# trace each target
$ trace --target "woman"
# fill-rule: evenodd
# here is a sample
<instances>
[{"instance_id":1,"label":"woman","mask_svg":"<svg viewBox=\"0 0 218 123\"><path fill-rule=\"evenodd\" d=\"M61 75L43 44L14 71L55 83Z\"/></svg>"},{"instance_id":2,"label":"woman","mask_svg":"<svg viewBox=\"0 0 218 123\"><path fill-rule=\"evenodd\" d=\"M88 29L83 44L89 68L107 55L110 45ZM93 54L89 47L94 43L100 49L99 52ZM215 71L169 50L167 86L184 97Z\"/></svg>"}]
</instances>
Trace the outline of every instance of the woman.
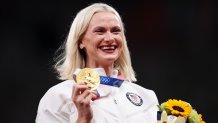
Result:
<instances>
[{"instance_id":1,"label":"woman","mask_svg":"<svg viewBox=\"0 0 218 123\"><path fill-rule=\"evenodd\" d=\"M136 81L136 78L132 66L125 36L123 23L120 16L114 8L102 3L95 3L85 8L78 13L73 22L65 45L65 51L55 67L59 73L61 79L65 81L49 89L41 100L38 108L38 112L36 120L37 123L91 123L118 123L122 122L131 123L157 123L156 117L158 101L154 92L131 82ZM81 82L77 82L77 77L84 68L90 68L100 75L101 79L101 83L94 89L88 85L86 81ZM103 79L112 84L102 83ZM92 82L91 76L90 72L88 76Z\"/></svg>"}]
</instances>

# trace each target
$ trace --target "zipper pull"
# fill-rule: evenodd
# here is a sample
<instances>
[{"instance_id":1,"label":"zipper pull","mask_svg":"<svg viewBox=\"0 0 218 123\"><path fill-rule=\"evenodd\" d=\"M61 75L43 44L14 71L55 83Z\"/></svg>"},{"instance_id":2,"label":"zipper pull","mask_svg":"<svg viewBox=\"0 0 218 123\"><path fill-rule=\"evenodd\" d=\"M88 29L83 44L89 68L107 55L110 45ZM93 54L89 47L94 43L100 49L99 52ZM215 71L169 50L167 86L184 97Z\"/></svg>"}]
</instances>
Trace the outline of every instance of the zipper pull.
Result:
<instances>
[{"instance_id":1,"label":"zipper pull","mask_svg":"<svg viewBox=\"0 0 218 123\"><path fill-rule=\"evenodd\" d=\"M117 104L116 98L115 100L114 98L114 103Z\"/></svg>"}]
</instances>

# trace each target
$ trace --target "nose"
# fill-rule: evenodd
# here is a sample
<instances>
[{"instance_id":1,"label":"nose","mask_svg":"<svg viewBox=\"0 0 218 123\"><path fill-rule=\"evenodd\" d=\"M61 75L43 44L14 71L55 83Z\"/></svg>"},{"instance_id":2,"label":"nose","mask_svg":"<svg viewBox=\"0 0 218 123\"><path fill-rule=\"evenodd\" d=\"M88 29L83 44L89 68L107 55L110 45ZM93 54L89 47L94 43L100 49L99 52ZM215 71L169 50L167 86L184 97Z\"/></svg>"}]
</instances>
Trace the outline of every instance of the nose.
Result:
<instances>
[{"instance_id":1,"label":"nose","mask_svg":"<svg viewBox=\"0 0 218 123\"><path fill-rule=\"evenodd\" d=\"M108 43L113 43L115 39L114 38L112 33L110 32L109 32L105 34L104 41L106 41Z\"/></svg>"}]
</instances>

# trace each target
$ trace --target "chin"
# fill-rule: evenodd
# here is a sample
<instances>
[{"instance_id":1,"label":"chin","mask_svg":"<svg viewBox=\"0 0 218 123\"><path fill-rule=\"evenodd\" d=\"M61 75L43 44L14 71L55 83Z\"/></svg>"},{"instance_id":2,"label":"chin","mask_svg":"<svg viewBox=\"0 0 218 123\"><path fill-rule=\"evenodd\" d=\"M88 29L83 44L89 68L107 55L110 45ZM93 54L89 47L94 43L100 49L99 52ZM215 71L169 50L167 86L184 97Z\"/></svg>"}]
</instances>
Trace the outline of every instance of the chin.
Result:
<instances>
[{"instance_id":1,"label":"chin","mask_svg":"<svg viewBox=\"0 0 218 123\"><path fill-rule=\"evenodd\" d=\"M117 59L117 57L105 57L101 60L104 62L114 63Z\"/></svg>"},{"instance_id":2,"label":"chin","mask_svg":"<svg viewBox=\"0 0 218 123\"><path fill-rule=\"evenodd\" d=\"M116 60L118 57L118 55L106 55L102 57L109 60Z\"/></svg>"}]
</instances>

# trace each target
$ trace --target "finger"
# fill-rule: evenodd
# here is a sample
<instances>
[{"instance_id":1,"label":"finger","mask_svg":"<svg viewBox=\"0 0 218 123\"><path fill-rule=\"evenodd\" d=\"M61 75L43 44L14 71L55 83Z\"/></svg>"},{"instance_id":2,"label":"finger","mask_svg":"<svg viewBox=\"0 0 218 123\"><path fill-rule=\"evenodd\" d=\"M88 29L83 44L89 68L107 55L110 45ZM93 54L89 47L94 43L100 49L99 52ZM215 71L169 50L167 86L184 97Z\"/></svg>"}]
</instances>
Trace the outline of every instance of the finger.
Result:
<instances>
[{"instance_id":1,"label":"finger","mask_svg":"<svg viewBox=\"0 0 218 123\"><path fill-rule=\"evenodd\" d=\"M81 91L85 91L83 90L88 89L88 86L84 85L76 84L73 85L72 96L73 98L78 96L79 94L80 96Z\"/></svg>"},{"instance_id":2,"label":"finger","mask_svg":"<svg viewBox=\"0 0 218 123\"><path fill-rule=\"evenodd\" d=\"M85 99L81 102L84 104L90 104L90 102L92 98L96 98L97 96L95 94L91 93L90 92L88 96L85 97L87 98L83 98Z\"/></svg>"},{"instance_id":3,"label":"finger","mask_svg":"<svg viewBox=\"0 0 218 123\"><path fill-rule=\"evenodd\" d=\"M86 89L87 90L83 90L85 91L79 95L80 96L78 97L85 98L91 93L90 90Z\"/></svg>"},{"instance_id":4,"label":"finger","mask_svg":"<svg viewBox=\"0 0 218 123\"><path fill-rule=\"evenodd\" d=\"M92 93L96 95L100 95L99 94L97 90L92 90L94 91L89 91Z\"/></svg>"},{"instance_id":5,"label":"finger","mask_svg":"<svg viewBox=\"0 0 218 123\"><path fill-rule=\"evenodd\" d=\"M83 100L90 94L90 90L86 90L81 94L76 97L78 98L75 98L76 103L83 103Z\"/></svg>"},{"instance_id":6,"label":"finger","mask_svg":"<svg viewBox=\"0 0 218 123\"><path fill-rule=\"evenodd\" d=\"M97 90L95 90L90 92L96 96L91 99L93 101L99 98L100 96L100 95Z\"/></svg>"},{"instance_id":7,"label":"finger","mask_svg":"<svg viewBox=\"0 0 218 123\"><path fill-rule=\"evenodd\" d=\"M100 96L96 95L94 95L91 100L94 101L100 98Z\"/></svg>"}]
</instances>

